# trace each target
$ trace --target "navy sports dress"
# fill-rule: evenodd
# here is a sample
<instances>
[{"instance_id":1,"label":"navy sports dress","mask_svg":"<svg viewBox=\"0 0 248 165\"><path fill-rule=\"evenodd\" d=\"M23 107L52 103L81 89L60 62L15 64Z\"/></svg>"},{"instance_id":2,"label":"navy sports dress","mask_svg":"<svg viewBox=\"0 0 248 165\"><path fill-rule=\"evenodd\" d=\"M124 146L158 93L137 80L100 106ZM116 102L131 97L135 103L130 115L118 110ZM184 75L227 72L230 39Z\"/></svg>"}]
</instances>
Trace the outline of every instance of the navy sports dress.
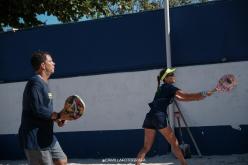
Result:
<instances>
[{"instance_id":1,"label":"navy sports dress","mask_svg":"<svg viewBox=\"0 0 248 165\"><path fill-rule=\"evenodd\" d=\"M149 112L147 113L143 124L143 128L156 129L161 129L167 127L167 120L168 116L167 113L167 109L168 105L172 103L174 97L177 90L179 90L179 89L171 84L170 84L165 83L161 85L156 92L153 102L149 103L150 108L151 108Z\"/></svg>"}]
</instances>

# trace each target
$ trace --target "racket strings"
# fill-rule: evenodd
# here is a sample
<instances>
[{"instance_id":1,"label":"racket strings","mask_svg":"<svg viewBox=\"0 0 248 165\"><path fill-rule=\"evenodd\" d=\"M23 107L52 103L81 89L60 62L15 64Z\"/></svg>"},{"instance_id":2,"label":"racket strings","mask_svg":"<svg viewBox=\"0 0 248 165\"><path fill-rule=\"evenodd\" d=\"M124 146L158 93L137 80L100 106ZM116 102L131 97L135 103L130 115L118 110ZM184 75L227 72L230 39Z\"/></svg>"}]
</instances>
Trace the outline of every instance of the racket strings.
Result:
<instances>
[{"instance_id":1,"label":"racket strings","mask_svg":"<svg viewBox=\"0 0 248 165\"><path fill-rule=\"evenodd\" d=\"M224 75L219 81L216 87L216 90L221 91L229 91L234 88L237 84L237 80L234 75L230 74L226 75Z\"/></svg>"},{"instance_id":2,"label":"racket strings","mask_svg":"<svg viewBox=\"0 0 248 165\"><path fill-rule=\"evenodd\" d=\"M66 112L66 113L71 114L69 115L75 119L77 119L82 116L84 112L85 106L84 102L78 97L74 95L72 96L71 96L66 100L65 107L67 108L64 108Z\"/></svg>"}]
</instances>

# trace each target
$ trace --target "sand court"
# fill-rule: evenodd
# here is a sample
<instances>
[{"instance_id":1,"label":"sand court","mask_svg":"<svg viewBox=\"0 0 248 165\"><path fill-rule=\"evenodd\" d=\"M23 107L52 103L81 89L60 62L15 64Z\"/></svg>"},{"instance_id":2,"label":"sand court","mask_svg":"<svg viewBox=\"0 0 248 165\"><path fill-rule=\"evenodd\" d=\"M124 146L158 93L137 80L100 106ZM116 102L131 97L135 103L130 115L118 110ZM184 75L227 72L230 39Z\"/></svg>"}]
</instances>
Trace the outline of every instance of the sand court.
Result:
<instances>
[{"instance_id":1,"label":"sand court","mask_svg":"<svg viewBox=\"0 0 248 165\"><path fill-rule=\"evenodd\" d=\"M248 165L248 153L246 154L225 155L219 156L221 155L208 156L204 156L200 158L196 156L191 157L193 158L187 159L189 165ZM135 159L133 158L106 158L102 159L69 159L68 164L69 165L130 165L134 164ZM173 155L169 154L167 155L157 156L153 157L149 157L141 164L144 165L179 165L179 162L175 158ZM13 161L7 160L0 160L0 165L27 165L27 162L23 160L17 160Z\"/></svg>"}]
</instances>

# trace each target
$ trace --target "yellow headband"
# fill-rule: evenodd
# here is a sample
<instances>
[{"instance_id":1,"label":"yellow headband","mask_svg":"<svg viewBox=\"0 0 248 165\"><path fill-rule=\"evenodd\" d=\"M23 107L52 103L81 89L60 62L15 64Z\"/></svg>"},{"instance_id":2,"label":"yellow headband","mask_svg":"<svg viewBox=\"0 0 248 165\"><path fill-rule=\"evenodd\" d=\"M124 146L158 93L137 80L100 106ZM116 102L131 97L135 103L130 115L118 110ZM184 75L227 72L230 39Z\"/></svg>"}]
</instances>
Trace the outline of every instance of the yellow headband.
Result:
<instances>
[{"instance_id":1,"label":"yellow headband","mask_svg":"<svg viewBox=\"0 0 248 165\"><path fill-rule=\"evenodd\" d=\"M160 81L164 81L163 80L169 73L171 73L175 72L176 68L167 68L165 72L161 78Z\"/></svg>"}]
</instances>

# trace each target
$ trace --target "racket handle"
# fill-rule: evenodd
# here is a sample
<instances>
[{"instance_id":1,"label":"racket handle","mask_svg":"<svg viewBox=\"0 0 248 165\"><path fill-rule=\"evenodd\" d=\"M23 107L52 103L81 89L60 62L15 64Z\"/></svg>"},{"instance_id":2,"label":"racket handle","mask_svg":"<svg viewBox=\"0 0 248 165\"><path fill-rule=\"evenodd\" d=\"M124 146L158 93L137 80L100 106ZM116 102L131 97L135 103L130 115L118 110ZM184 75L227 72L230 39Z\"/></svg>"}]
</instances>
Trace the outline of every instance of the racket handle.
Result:
<instances>
[{"instance_id":1,"label":"racket handle","mask_svg":"<svg viewBox=\"0 0 248 165\"><path fill-rule=\"evenodd\" d=\"M209 92L213 93L218 91L217 90L216 88L213 89L209 91Z\"/></svg>"},{"instance_id":2,"label":"racket handle","mask_svg":"<svg viewBox=\"0 0 248 165\"><path fill-rule=\"evenodd\" d=\"M200 92L201 96L205 97L210 96L215 92L217 91L216 88L211 90Z\"/></svg>"}]
</instances>

